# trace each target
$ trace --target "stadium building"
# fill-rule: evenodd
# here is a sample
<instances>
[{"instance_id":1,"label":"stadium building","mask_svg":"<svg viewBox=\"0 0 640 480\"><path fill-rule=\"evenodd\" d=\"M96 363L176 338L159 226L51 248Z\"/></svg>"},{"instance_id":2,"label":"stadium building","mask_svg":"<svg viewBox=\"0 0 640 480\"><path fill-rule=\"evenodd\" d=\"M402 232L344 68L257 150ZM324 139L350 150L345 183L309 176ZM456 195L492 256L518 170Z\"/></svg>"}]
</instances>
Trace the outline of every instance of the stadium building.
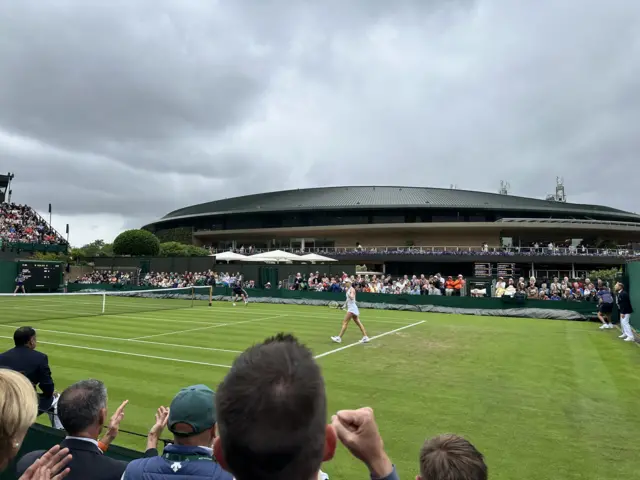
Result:
<instances>
[{"instance_id":1,"label":"stadium building","mask_svg":"<svg viewBox=\"0 0 640 480\"><path fill-rule=\"evenodd\" d=\"M563 184L559 182L555 193L545 200L495 193L449 189L413 187L367 186L332 187L289 190L229 198L181 208L146 226L163 240L182 239L220 251L252 248L257 251L276 248L297 251L322 253L347 262L366 263L369 268L392 273L406 273L432 271L454 271L470 276L488 267L495 274L496 262L508 262L523 275L544 272L570 275L599 268L622 265L640 244L640 215L604 206L566 203Z\"/></svg>"}]
</instances>

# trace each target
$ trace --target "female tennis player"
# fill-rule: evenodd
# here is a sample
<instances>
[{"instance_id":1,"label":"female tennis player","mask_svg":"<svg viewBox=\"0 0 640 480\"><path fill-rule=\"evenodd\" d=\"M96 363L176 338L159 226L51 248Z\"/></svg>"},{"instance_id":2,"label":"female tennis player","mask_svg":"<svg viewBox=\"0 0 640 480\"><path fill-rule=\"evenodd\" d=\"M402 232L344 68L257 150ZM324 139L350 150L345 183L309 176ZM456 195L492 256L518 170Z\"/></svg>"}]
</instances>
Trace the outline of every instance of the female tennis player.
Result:
<instances>
[{"instance_id":1,"label":"female tennis player","mask_svg":"<svg viewBox=\"0 0 640 480\"><path fill-rule=\"evenodd\" d=\"M342 327L339 335L330 338L336 343L342 343L342 338L347 329L350 320L353 320L355 324L359 327L363 335L361 342L365 343L369 342L369 339L362 323L359 318L359 310L356 301L356 294L355 289L351 286L351 281L347 279L345 283L347 289L346 294L346 300L347 312L342 322Z\"/></svg>"}]
</instances>

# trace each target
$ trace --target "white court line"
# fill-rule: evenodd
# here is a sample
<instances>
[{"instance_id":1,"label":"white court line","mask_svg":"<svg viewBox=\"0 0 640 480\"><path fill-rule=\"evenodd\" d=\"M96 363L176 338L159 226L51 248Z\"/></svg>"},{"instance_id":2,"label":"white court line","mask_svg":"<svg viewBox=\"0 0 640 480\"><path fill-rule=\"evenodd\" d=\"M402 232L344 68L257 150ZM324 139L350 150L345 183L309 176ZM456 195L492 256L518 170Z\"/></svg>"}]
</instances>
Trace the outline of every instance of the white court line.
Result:
<instances>
[{"instance_id":1,"label":"white court line","mask_svg":"<svg viewBox=\"0 0 640 480\"><path fill-rule=\"evenodd\" d=\"M399 331L425 323L425 320L418 322L395 329L370 338L370 340L374 340ZM361 345L363 342L359 341L327 352L317 355L313 358L318 359L343 350L350 348L357 345Z\"/></svg>"},{"instance_id":2,"label":"white court line","mask_svg":"<svg viewBox=\"0 0 640 480\"><path fill-rule=\"evenodd\" d=\"M141 354L103 349L81 346L57 343L45 341L39 341L39 343L63 347L79 349L100 352L123 355L160 360L192 364L225 368L231 368L231 366L227 365L211 363L180 359ZM11 339L14 337L0 336L0 338Z\"/></svg>"},{"instance_id":3,"label":"white court line","mask_svg":"<svg viewBox=\"0 0 640 480\"><path fill-rule=\"evenodd\" d=\"M132 338L131 340L137 340L156 337L176 334L180 334L208 329L217 328L225 326L229 326L271 319L285 317L288 315L275 315L277 316L263 317L244 321L224 323L220 324L216 324L208 327L204 327L179 331L168 332L164 333L151 335Z\"/></svg>"},{"instance_id":4,"label":"white court line","mask_svg":"<svg viewBox=\"0 0 640 480\"><path fill-rule=\"evenodd\" d=\"M188 345L166 343L124 338L79 333L45 329L37 328L36 332L45 332L72 336L76 336L101 339L106 340L113 340L130 342L154 345L177 347L211 351L217 351L231 353L242 353L242 351L209 347L203 347ZM18 328L17 326L9 325L0 325L0 327L9 328Z\"/></svg>"}]
</instances>

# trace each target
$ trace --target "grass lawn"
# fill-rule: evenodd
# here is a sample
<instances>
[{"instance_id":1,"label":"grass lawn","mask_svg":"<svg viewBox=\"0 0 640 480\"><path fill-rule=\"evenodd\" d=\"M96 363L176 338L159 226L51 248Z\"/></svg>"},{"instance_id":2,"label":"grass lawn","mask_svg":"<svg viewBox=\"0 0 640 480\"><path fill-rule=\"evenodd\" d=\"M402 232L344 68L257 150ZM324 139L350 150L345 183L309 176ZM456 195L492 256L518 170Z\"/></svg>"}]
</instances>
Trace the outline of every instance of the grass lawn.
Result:
<instances>
[{"instance_id":1,"label":"grass lawn","mask_svg":"<svg viewBox=\"0 0 640 480\"><path fill-rule=\"evenodd\" d=\"M0 302L0 348L11 348L13 327L31 323L38 331L39 349L48 354L58 391L80 379L95 377L107 383L111 411L124 399L131 400L121 428L144 433L152 425L156 407L168 404L180 387L203 382L215 389L239 351L280 331L294 333L318 355L327 385L330 413L344 408L373 407L388 451L404 479L414 478L418 470L418 451L425 438L440 433L452 432L464 435L486 455L492 479L515 480L569 479L596 480L634 478L638 471L635 448L640 427L640 351L636 345L617 340L618 331L601 331L592 323L362 310L362 317L371 337L382 335L367 345L357 345L327 354L339 347L328 339L338 331L343 312L322 307L255 304L233 307L229 303L145 312L140 299L125 299L115 315L42 320L51 313L83 311L77 297L58 301L53 296ZM367 478L363 467L340 447L336 459L322 467L333 478ZM117 444L137 449L144 449L144 440L121 433ZM347 333L343 347L361 338L353 324ZM157 305L184 306L184 300L153 300Z\"/></svg>"}]
</instances>

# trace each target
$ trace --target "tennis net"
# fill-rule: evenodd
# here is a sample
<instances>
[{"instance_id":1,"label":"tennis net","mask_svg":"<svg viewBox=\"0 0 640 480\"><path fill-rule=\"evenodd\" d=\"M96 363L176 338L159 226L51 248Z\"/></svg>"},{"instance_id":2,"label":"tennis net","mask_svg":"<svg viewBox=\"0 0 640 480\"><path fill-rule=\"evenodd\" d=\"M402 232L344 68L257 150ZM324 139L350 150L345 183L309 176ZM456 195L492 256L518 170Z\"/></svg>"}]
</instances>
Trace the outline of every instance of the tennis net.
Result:
<instances>
[{"instance_id":1,"label":"tennis net","mask_svg":"<svg viewBox=\"0 0 640 480\"><path fill-rule=\"evenodd\" d=\"M192 287L127 291L101 291L66 293L0 294L0 323L9 324L18 323L22 324L39 320L71 318L105 315L125 315L151 311L189 308L200 305L211 305L212 295L212 289L209 285L202 287Z\"/></svg>"}]
</instances>

